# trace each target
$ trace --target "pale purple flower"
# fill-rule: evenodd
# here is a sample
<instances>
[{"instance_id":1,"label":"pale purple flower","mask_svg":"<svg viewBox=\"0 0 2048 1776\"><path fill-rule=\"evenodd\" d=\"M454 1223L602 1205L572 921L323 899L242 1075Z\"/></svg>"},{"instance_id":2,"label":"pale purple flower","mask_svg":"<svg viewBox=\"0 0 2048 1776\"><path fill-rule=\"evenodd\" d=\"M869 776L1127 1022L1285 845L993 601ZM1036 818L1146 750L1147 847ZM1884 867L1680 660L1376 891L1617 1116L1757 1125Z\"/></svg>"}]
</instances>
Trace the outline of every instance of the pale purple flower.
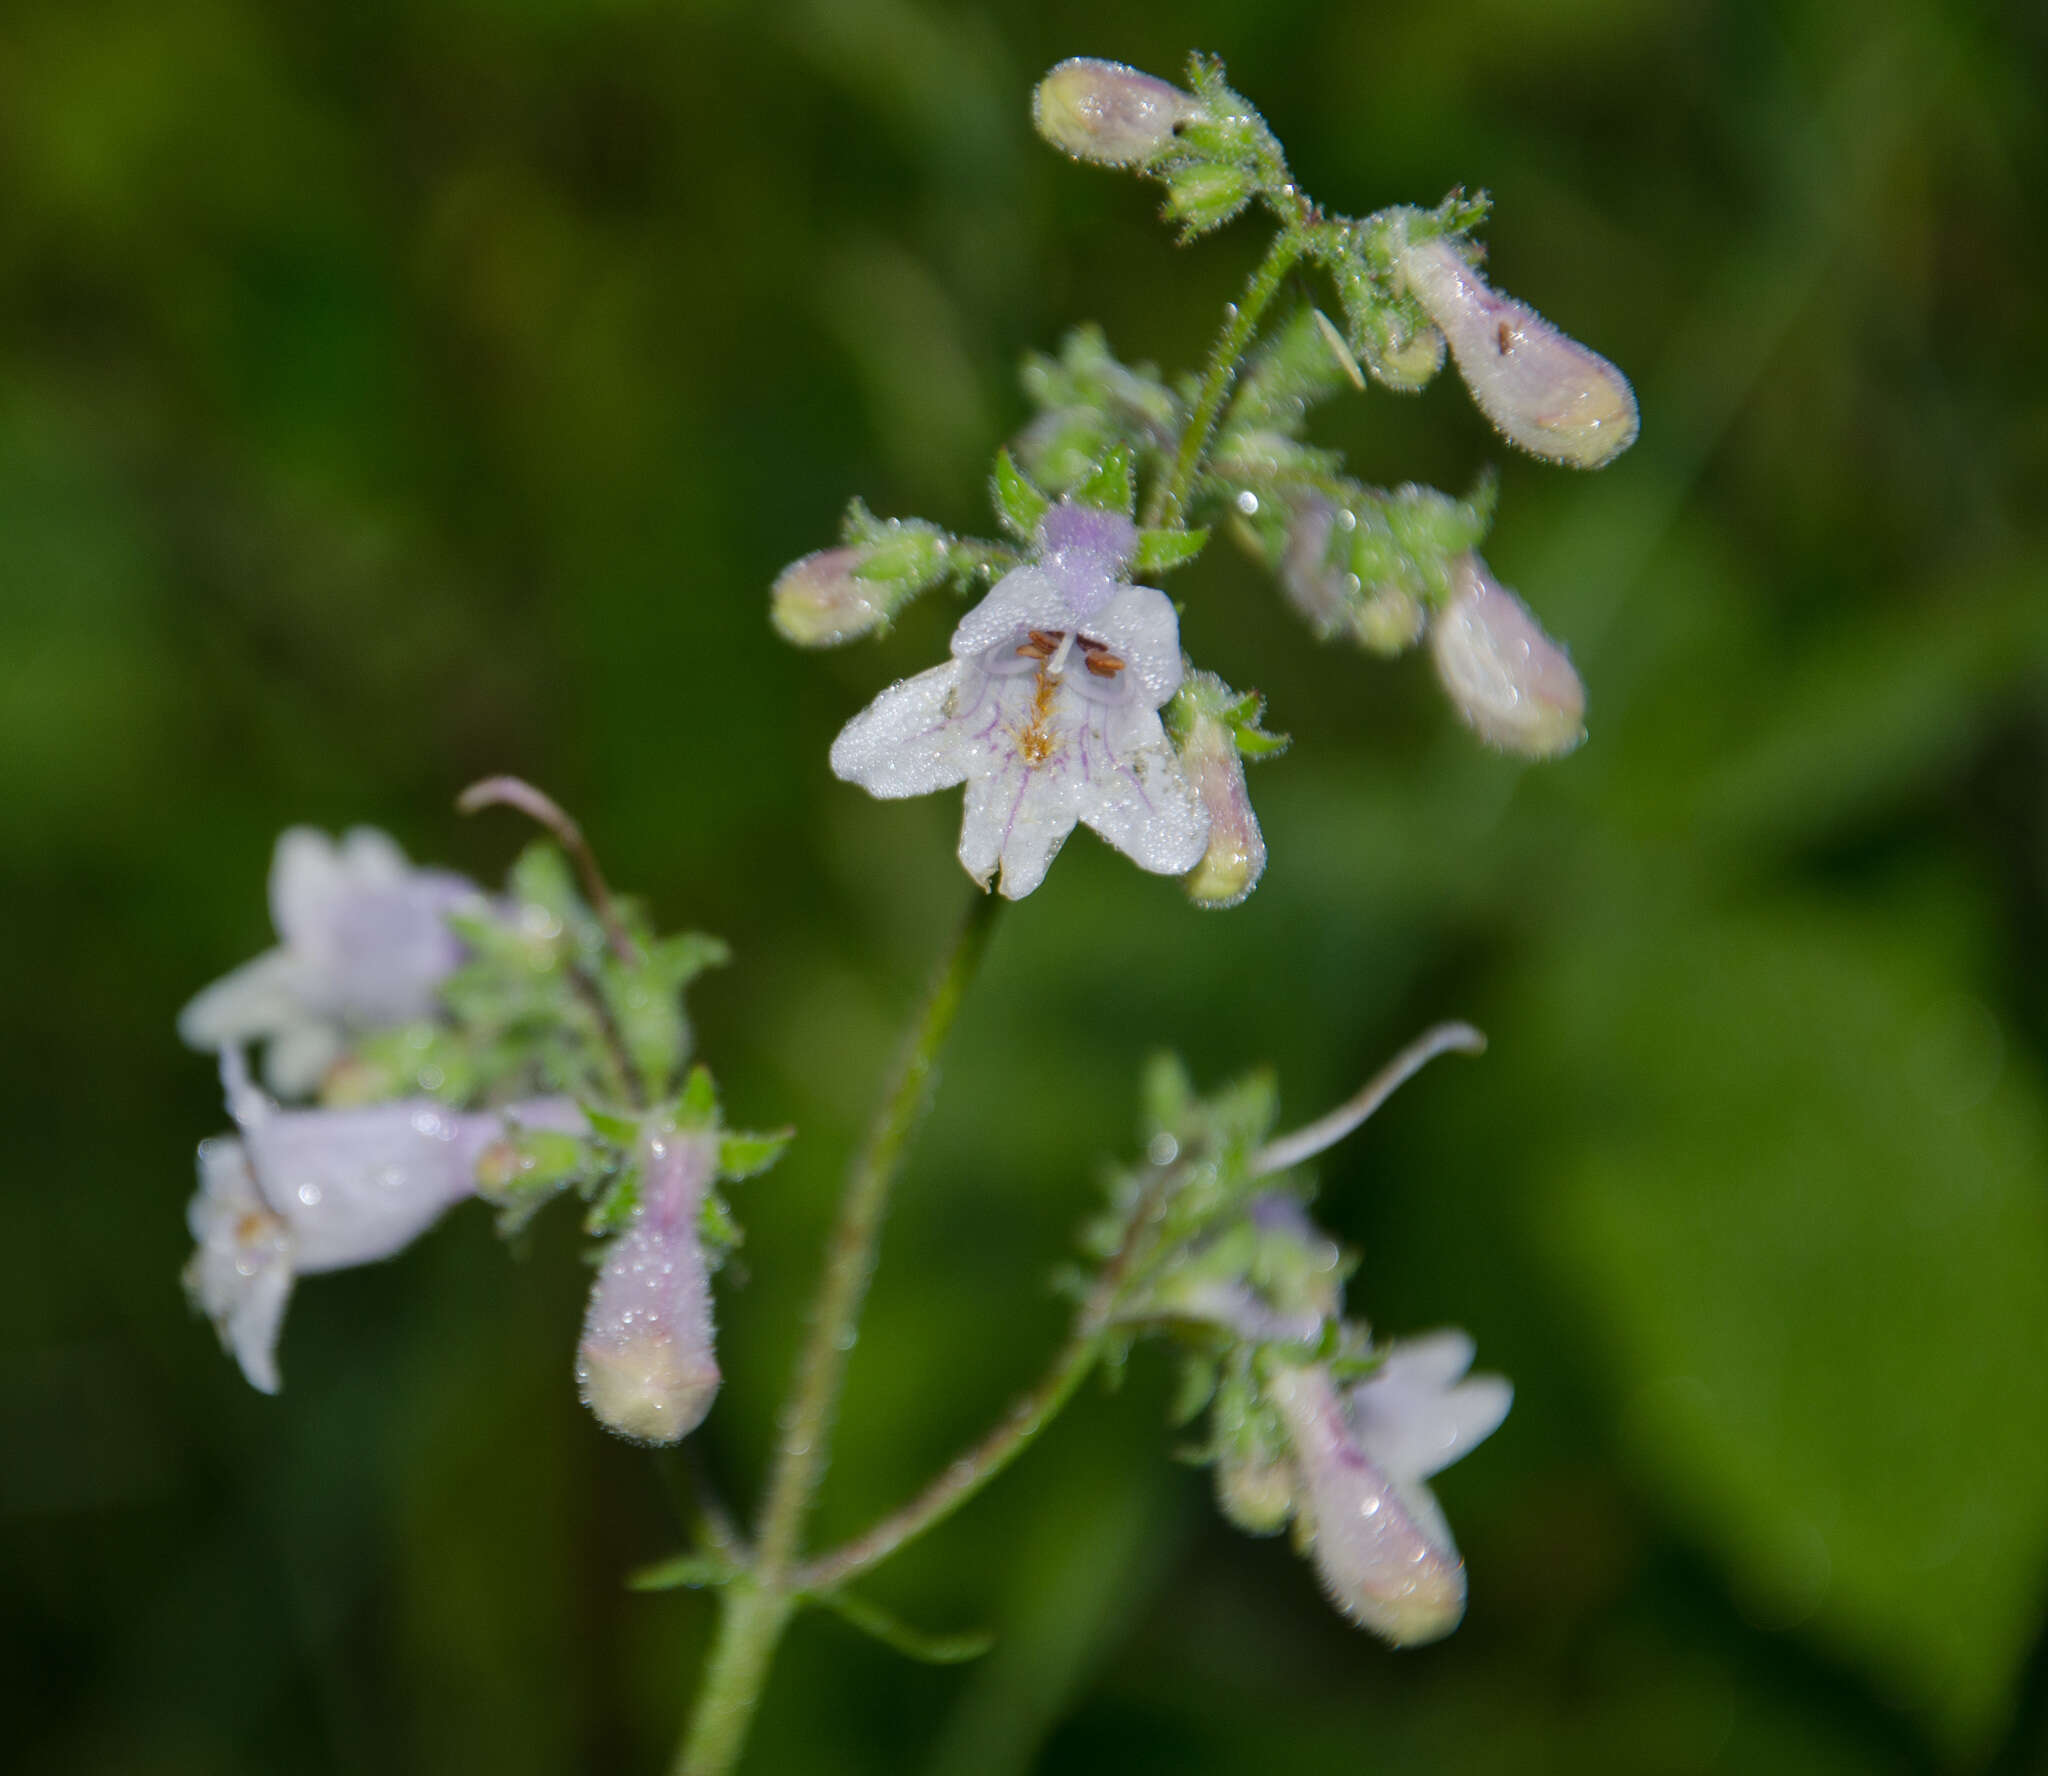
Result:
<instances>
[{"instance_id":1,"label":"pale purple flower","mask_svg":"<svg viewBox=\"0 0 2048 1776\"><path fill-rule=\"evenodd\" d=\"M1439 678L1458 713L1484 740L1507 751L1534 758L1553 757L1572 750L1584 737L1585 689L1564 649L1546 634L1521 599L1494 579L1481 558L1468 551L1453 562L1451 595L1431 619L1430 643Z\"/></svg>"},{"instance_id":2,"label":"pale purple flower","mask_svg":"<svg viewBox=\"0 0 2048 1776\"><path fill-rule=\"evenodd\" d=\"M882 798L908 797L966 783L966 803L958 855L970 874L985 887L1000 869L1000 892L1017 899L1037 887L1073 825L1082 822L1149 871L1180 876L1202 861L1210 820L1167 740L1158 712L1179 687L1183 671L1175 609L1163 593L1122 579L1136 545L1136 528L1123 516L1063 502L1041 523L1038 558L1008 573L956 628L949 662L889 688L846 726L830 749L834 773Z\"/></svg>"},{"instance_id":3,"label":"pale purple flower","mask_svg":"<svg viewBox=\"0 0 2048 1776\"><path fill-rule=\"evenodd\" d=\"M370 828L354 828L337 843L315 829L297 826L280 835L272 862L268 892L280 944L212 984L186 1005L179 1019L180 1034L191 1047L222 1050L256 1040L266 1043L264 1078L284 1098L312 1092L354 1035L431 1014L440 984L462 959L463 948L446 921L450 911L486 904L476 886L454 872L413 868L389 836Z\"/></svg>"},{"instance_id":4,"label":"pale purple flower","mask_svg":"<svg viewBox=\"0 0 2048 1776\"><path fill-rule=\"evenodd\" d=\"M1584 468L1601 467L1633 442L1639 426L1637 402L1626 378L1613 363L1564 334L1529 306L1492 289L1453 241L1439 237L1406 245L1397 260L1401 278L1444 335L1475 402L1511 443L1551 461Z\"/></svg>"},{"instance_id":5,"label":"pale purple flower","mask_svg":"<svg viewBox=\"0 0 2048 1776\"><path fill-rule=\"evenodd\" d=\"M1295 1499L1297 1541L1310 1553L1330 1599L1346 1614L1398 1645L1421 1644L1449 1633L1462 1617L1467 1593L1463 1562L1427 1479L1474 1447L1502 1423L1512 1400L1511 1384L1496 1376L1467 1377L1474 1345L1462 1331L1443 1331L1393 1346L1380 1370L1347 1390L1339 1390L1326 1364L1286 1367L1274 1372L1267 1394L1286 1427L1299 1486Z\"/></svg>"},{"instance_id":6,"label":"pale purple flower","mask_svg":"<svg viewBox=\"0 0 2048 1776\"><path fill-rule=\"evenodd\" d=\"M1034 124L1045 139L1074 158L1116 167L1143 165L1174 141L1177 129L1201 115L1202 107L1193 94L1122 64L1094 58L1070 58L1054 67L1034 89Z\"/></svg>"},{"instance_id":7,"label":"pale purple flower","mask_svg":"<svg viewBox=\"0 0 2048 1776\"><path fill-rule=\"evenodd\" d=\"M889 587L859 578L856 572L867 552L860 547L835 547L809 554L786 567L775 581L771 595L771 622L783 639L802 647L832 647L854 639L875 628L888 613Z\"/></svg>"},{"instance_id":8,"label":"pale purple flower","mask_svg":"<svg viewBox=\"0 0 2048 1776\"><path fill-rule=\"evenodd\" d=\"M592 1290L575 1363L582 1399L603 1424L621 1436L657 1446L678 1442L703 1420L719 1387L707 1263L700 1234L699 1216L717 1168L718 1142L715 1133L668 1131L647 1139L641 1155L639 1200L626 1227L612 1239Z\"/></svg>"},{"instance_id":9,"label":"pale purple flower","mask_svg":"<svg viewBox=\"0 0 2048 1776\"><path fill-rule=\"evenodd\" d=\"M252 1385L269 1394L280 1388L275 1348L295 1277L378 1261L403 1249L454 1203L474 1192L477 1159L512 1124L574 1132L586 1124L569 1098L535 1099L494 1111L461 1113L424 1098L339 1110L282 1109L251 1083L239 1048L222 1052L223 1081L238 1135L209 1139L199 1147L200 1190L188 1208L188 1226L199 1245L183 1276L189 1295L212 1321Z\"/></svg>"}]
</instances>

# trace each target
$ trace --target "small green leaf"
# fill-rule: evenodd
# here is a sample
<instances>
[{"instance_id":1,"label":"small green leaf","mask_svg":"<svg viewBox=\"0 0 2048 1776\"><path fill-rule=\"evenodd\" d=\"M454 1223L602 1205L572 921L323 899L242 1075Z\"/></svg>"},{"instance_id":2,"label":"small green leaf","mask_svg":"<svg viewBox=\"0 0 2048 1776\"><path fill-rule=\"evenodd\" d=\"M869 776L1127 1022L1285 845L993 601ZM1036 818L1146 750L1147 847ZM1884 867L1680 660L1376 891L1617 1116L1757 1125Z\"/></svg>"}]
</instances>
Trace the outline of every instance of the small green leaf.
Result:
<instances>
[{"instance_id":1,"label":"small green leaf","mask_svg":"<svg viewBox=\"0 0 2048 1776\"><path fill-rule=\"evenodd\" d=\"M873 1603L842 1590L805 1594L805 1601L827 1609L852 1626L907 1657L923 1663L948 1664L964 1662L983 1656L995 1643L993 1632L977 1631L939 1636L912 1628Z\"/></svg>"},{"instance_id":2,"label":"small green leaf","mask_svg":"<svg viewBox=\"0 0 2048 1776\"><path fill-rule=\"evenodd\" d=\"M739 1575L739 1569L718 1555L687 1553L670 1557L639 1568L629 1574L625 1582L630 1590L645 1592L682 1588L701 1589L726 1585Z\"/></svg>"},{"instance_id":3,"label":"small green leaf","mask_svg":"<svg viewBox=\"0 0 2048 1776\"><path fill-rule=\"evenodd\" d=\"M636 1117L585 1102L579 1106L595 1132L603 1139L618 1147L630 1149L637 1144L641 1131L640 1120Z\"/></svg>"},{"instance_id":4,"label":"small green leaf","mask_svg":"<svg viewBox=\"0 0 2048 1776\"><path fill-rule=\"evenodd\" d=\"M1120 444L1112 447L1075 491L1075 498L1079 503L1104 510L1119 511L1129 515L1135 508L1134 456L1127 446Z\"/></svg>"},{"instance_id":5,"label":"small green leaf","mask_svg":"<svg viewBox=\"0 0 2048 1776\"><path fill-rule=\"evenodd\" d=\"M757 1175L774 1166L796 1132L791 1128L764 1133L722 1132L720 1139L718 1165L719 1176L729 1181L740 1181Z\"/></svg>"},{"instance_id":6,"label":"small green leaf","mask_svg":"<svg viewBox=\"0 0 2048 1776\"><path fill-rule=\"evenodd\" d=\"M1202 553L1209 539L1209 530L1146 529L1140 531L1134 565L1137 571L1145 573L1167 572L1193 561Z\"/></svg>"},{"instance_id":7,"label":"small green leaf","mask_svg":"<svg viewBox=\"0 0 2048 1776\"><path fill-rule=\"evenodd\" d=\"M596 1238L616 1233L625 1226L639 1206L641 1192L640 1171L636 1165L623 1170L604 1190L585 1216L584 1231Z\"/></svg>"},{"instance_id":8,"label":"small green leaf","mask_svg":"<svg viewBox=\"0 0 2048 1776\"><path fill-rule=\"evenodd\" d=\"M691 1068L682 1095L675 1108L675 1120L679 1126L693 1128L710 1126L717 1120L718 1102L715 1083L709 1069L700 1063Z\"/></svg>"},{"instance_id":9,"label":"small green leaf","mask_svg":"<svg viewBox=\"0 0 2048 1776\"><path fill-rule=\"evenodd\" d=\"M1051 507L1051 500L1035 486L1018 466L1008 449L998 450L994 468L992 491L995 508L1003 527L1021 540L1028 542L1035 537L1039 524Z\"/></svg>"}]
</instances>

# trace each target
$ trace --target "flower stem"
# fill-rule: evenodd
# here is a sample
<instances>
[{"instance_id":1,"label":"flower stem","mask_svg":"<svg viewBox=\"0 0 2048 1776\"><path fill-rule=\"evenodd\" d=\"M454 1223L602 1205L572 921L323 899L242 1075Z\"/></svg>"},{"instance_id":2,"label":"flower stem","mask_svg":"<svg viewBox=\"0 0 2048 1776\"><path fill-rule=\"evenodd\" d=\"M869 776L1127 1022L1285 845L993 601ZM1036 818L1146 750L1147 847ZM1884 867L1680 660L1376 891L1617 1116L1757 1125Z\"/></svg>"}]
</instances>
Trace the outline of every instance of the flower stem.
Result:
<instances>
[{"instance_id":1,"label":"flower stem","mask_svg":"<svg viewBox=\"0 0 2048 1776\"><path fill-rule=\"evenodd\" d=\"M1014 1402L1002 1420L972 1449L956 1459L915 1498L833 1552L805 1565L798 1576L803 1589L813 1592L831 1589L883 1562L905 1544L926 1532L974 1497L1026 1449L1067 1403L1102 1356L1126 1278L1183 1170L1172 1164L1161 1168L1128 1216L1117 1249L1103 1268L1077 1314L1072 1333L1037 1384Z\"/></svg>"},{"instance_id":2,"label":"flower stem","mask_svg":"<svg viewBox=\"0 0 2048 1776\"><path fill-rule=\"evenodd\" d=\"M918 1014L863 1148L848 1177L794 1383L772 1469L752 1570L723 1591L720 1629L676 1767L676 1776L724 1776L740 1755L774 1652L797 1601L802 1531L824 1468L846 1362L874 1263L888 1195L910 1139L926 1111L939 1055L987 945L1000 899L980 893L962 920Z\"/></svg>"},{"instance_id":3,"label":"flower stem","mask_svg":"<svg viewBox=\"0 0 2048 1776\"><path fill-rule=\"evenodd\" d=\"M1185 504L1225 399L1271 299L1306 249L1305 238L1291 226L1278 234L1239 300L1231 308L1207 364L1194 410L1181 436L1170 476L1155 488L1144 518L1147 527L1182 527Z\"/></svg>"}]
</instances>

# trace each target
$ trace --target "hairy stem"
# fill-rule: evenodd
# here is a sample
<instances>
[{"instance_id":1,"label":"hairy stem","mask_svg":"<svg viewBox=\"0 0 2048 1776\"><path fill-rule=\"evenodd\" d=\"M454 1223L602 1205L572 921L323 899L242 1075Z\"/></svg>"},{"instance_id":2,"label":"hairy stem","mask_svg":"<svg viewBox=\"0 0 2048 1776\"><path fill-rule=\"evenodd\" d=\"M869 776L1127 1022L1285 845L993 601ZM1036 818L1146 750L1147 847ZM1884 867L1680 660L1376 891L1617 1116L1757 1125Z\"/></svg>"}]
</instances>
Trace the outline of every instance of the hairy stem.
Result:
<instances>
[{"instance_id":1,"label":"hairy stem","mask_svg":"<svg viewBox=\"0 0 2048 1776\"><path fill-rule=\"evenodd\" d=\"M973 1498L1025 1450L1067 1404L1100 1358L1126 1277L1180 1174L1179 1166L1162 1167L1126 1220L1117 1250L1106 1263L1076 1317L1073 1331L1037 1384L1014 1402L1001 1421L974 1447L956 1459L916 1497L838 1549L803 1567L799 1579L808 1592L830 1589L881 1563L908 1542L925 1533Z\"/></svg>"},{"instance_id":2,"label":"hairy stem","mask_svg":"<svg viewBox=\"0 0 2048 1776\"><path fill-rule=\"evenodd\" d=\"M724 1590L719 1634L676 1768L677 1776L724 1776L740 1755L774 1651L796 1603L802 1533L825 1463L847 1358L874 1263L888 1195L912 1134L926 1111L939 1055L986 948L1000 902L994 895L977 895L962 921L923 1002L867 1138L848 1178L796 1375L769 1481L753 1567L745 1579Z\"/></svg>"},{"instance_id":3,"label":"hairy stem","mask_svg":"<svg viewBox=\"0 0 2048 1776\"><path fill-rule=\"evenodd\" d=\"M1224 327L1210 355L1194 409L1180 439L1169 478L1155 488L1144 518L1147 527L1181 527L1186 503L1222 407L1270 301L1305 251L1305 240L1294 228L1286 228L1275 238L1265 258L1238 301L1230 307Z\"/></svg>"}]
</instances>

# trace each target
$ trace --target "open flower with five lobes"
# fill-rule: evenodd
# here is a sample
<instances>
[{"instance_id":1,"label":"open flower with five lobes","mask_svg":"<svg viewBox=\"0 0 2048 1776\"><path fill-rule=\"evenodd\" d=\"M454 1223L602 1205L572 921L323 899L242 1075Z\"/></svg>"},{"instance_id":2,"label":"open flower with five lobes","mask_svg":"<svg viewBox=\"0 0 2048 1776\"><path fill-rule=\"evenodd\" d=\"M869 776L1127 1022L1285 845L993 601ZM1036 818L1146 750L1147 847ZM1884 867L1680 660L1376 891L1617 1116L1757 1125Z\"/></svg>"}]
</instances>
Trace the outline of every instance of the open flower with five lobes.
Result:
<instances>
[{"instance_id":1,"label":"open flower with five lobes","mask_svg":"<svg viewBox=\"0 0 2048 1776\"><path fill-rule=\"evenodd\" d=\"M313 828L293 827L279 836L269 878L269 899L281 943L203 990L180 1012L179 1033L191 1047L223 1050L252 1041L265 1041L265 1080L283 1097L312 1093L354 1033L403 1023L432 1012L440 984L463 958L463 947L446 922L449 912L485 904L476 885L452 871L413 868L390 837L372 828L354 828L337 843Z\"/></svg>"},{"instance_id":2,"label":"open flower with five lobes","mask_svg":"<svg viewBox=\"0 0 2048 1776\"><path fill-rule=\"evenodd\" d=\"M1422 1644L1448 1635L1462 1617L1467 1593L1463 1562L1427 1479L1475 1447L1502 1422L1512 1401L1512 1385L1497 1375L1466 1377L1475 1349L1462 1331L1446 1330L1394 1344L1381 1368L1349 1389L1340 1389L1324 1363L1278 1368L1267 1392L1285 1427L1296 1473L1295 1524L1297 1542L1311 1555L1330 1599L1348 1615L1397 1645Z\"/></svg>"},{"instance_id":3,"label":"open flower with five lobes","mask_svg":"<svg viewBox=\"0 0 2048 1776\"><path fill-rule=\"evenodd\" d=\"M207 1314L253 1386L268 1394L280 1388L275 1350L295 1277L378 1261L403 1249L453 1203L475 1192L477 1159L514 1124L578 1133L586 1123L569 1098L533 1099L495 1111L460 1113L428 1099L409 1099L341 1110L283 1109L250 1082L241 1050L231 1047L222 1052L223 1081L238 1134L207 1140L199 1149L200 1189L188 1209L188 1226L199 1245L183 1276L194 1305Z\"/></svg>"},{"instance_id":4,"label":"open flower with five lobes","mask_svg":"<svg viewBox=\"0 0 2048 1776\"><path fill-rule=\"evenodd\" d=\"M967 785L959 855L968 872L986 888L1000 869L1000 892L1013 900L1033 891L1074 824L1082 822L1150 872L1180 876L1204 858L1210 820L1165 735L1158 712L1180 686L1183 671L1176 614L1164 593L1123 580L1136 544L1136 527L1123 515L1062 502L1041 522L1036 559L1007 573L955 629L948 662L887 689L841 731L829 754L835 774L887 799Z\"/></svg>"}]
</instances>

